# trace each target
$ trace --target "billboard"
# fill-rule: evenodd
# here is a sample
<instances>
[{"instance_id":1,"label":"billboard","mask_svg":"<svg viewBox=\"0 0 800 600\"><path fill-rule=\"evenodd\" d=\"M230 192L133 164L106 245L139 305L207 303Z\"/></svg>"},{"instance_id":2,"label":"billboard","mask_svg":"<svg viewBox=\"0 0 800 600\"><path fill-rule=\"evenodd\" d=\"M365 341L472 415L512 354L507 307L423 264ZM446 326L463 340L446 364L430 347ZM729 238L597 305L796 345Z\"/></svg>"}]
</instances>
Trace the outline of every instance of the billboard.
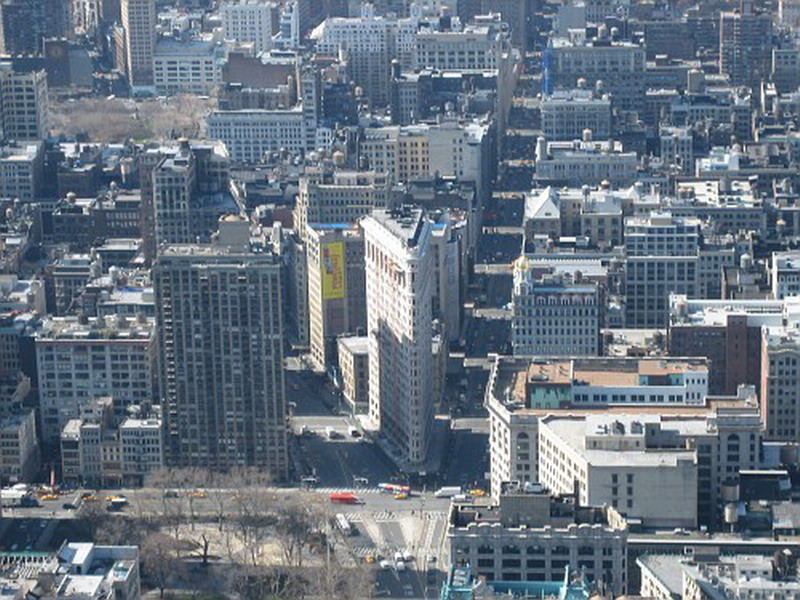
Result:
<instances>
[{"instance_id":1,"label":"billboard","mask_svg":"<svg viewBox=\"0 0 800 600\"><path fill-rule=\"evenodd\" d=\"M324 300L339 299L343 299L346 293L345 272L345 255L343 242L331 242L322 244L321 248L322 258L322 295Z\"/></svg>"}]
</instances>

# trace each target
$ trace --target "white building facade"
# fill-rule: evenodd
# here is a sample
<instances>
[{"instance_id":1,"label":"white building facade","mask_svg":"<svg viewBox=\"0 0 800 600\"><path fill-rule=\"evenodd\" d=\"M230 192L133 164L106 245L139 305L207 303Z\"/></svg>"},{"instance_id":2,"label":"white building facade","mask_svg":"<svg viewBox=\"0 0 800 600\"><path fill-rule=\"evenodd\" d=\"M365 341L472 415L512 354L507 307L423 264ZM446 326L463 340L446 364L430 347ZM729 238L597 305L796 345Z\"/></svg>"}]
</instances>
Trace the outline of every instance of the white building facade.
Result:
<instances>
[{"instance_id":1,"label":"white building facade","mask_svg":"<svg viewBox=\"0 0 800 600\"><path fill-rule=\"evenodd\" d=\"M400 460L412 465L423 463L427 456L433 424L434 410L431 303L434 291L434 268L430 249L431 225L419 208L398 212L377 210L361 221L365 237L367 313L369 344L369 417L394 448Z\"/></svg>"},{"instance_id":2,"label":"white building facade","mask_svg":"<svg viewBox=\"0 0 800 600\"><path fill-rule=\"evenodd\" d=\"M272 29L273 13L277 10L274 4L267 0L233 0L223 3L220 9L220 15L222 19L223 33L226 40L253 44L253 49L256 54L272 49Z\"/></svg>"}]
</instances>

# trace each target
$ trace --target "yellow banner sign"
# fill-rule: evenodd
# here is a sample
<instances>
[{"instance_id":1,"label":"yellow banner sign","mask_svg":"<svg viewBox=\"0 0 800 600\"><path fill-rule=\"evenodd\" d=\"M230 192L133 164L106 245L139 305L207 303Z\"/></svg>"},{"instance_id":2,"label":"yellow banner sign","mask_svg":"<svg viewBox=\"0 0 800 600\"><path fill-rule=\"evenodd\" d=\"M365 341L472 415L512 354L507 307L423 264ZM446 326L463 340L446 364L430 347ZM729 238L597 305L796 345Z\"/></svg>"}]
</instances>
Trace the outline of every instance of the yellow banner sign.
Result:
<instances>
[{"instance_id":1,"label":"yellow banner sign","mask_svg":"<svg viewBox=\"0 0 800 600\"><path fill-rule=\"evenodd\" d=\"M322 245L322 292L324 300L337 299L343 299L346 293L344 243L340 242L330 242Z\"/></svg>"}]
</instances>

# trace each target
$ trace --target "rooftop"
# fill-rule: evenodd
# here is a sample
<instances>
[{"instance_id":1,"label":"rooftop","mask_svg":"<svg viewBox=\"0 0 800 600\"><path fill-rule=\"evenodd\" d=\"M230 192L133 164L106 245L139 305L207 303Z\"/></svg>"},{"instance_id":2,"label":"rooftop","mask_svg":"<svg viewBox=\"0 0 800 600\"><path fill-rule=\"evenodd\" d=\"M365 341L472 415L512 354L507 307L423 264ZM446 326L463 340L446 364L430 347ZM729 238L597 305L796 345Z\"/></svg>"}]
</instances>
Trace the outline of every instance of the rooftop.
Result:
<instances>
[{"instance_id":1,"label":"rooftop","mask_svg":"<svg viewBox=\"0 0 800 600\"><path fill-rule=\"evenodd\" d=\"M660 422L660 417L653 415L629 415L587 416L583 417L552 415L540 419L540 428L546 428L559 438L577 454L581 455L587 463L599 467L621 466L638 467L675 467L682 461L696 462L695 451L673 448L662 448L657 451L650 451L642 445L639 449L627 446L625 450L586 448L586 439L587 435L595 435L604 424L625 419L629 426L627 431L637 431L632 423L637 422L643 427L644 423ZM705 419L699 419L698 424L705 432Z\"/></svg>"},{"instance_id":2,"label":"rooftop","mask_svg":"<svg viewBox=\"0 0 800 600\"><path fill-rule=\"evenodd\" d=\"M800 303L795 300L719 300L689 299L684 295L671 294L670 299L670 326L689 326L722 327L726 325L730 316L739 316L746 317L750 326L779 325L783 322L783 314L789 304Z\"/></svg>"},{"instance_id":3,"label":"rooftop","mask_svg":"<svg viewBox=\"0 0 800 600\"><path fill-rule=\"evenodd\" d=\"M64 316L62 317L50 317L43 320L41 330L36 333L37 341L84 340L111 339L121 341L151 340L154 336L155 322L153 318L143 316L136 319L130 319L123 316L109 317L90 317Z\"/></svg>"},{"instance_id":4,"label":"rooftop","mask_svg":"<svg viewBox=\"0 0 800 600\"><path fill-rule=\"evenodd\" d=\"M390 210L382 209L375 209L370 213L370 217L380 224L394 236L403 242L406 246L411 247L416 246L418 242L422 227L425 221L423 209L417 207L405 206L399 209Z\"/></svg>"},{"instance_id":5,"label":"rooftop","mask_svg":"<svg viewBox=\"0 0 800 600\"><path fill-rule=\"evenodd\" d=\"M347 336L338 338L338 343L346 348L351 354L368 354L368 346L369 338L366 336Z\"/></svg>"}]
</instances>

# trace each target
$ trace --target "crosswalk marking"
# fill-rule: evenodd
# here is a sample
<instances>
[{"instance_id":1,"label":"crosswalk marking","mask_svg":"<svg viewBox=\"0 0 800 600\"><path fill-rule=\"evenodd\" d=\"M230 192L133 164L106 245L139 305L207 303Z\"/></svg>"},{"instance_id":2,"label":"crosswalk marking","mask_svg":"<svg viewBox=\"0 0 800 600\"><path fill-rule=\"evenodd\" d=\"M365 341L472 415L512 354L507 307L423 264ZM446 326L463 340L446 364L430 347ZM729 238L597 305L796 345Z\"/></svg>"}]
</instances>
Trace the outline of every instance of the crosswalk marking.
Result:
<instances>
[{"instance_id":1,"label":"crosswalk marking","mask_svg":"<svg viewBox=\"0 0 800 600\"><path fill-rule=\"evenodd\" d=\"M352 523L359 523L363 522L363 516L361 513L355 512L350 512L345 515L348 521Z\"/></svg>"},{"instance_id":2,"label":"crosswalk marking","mask_svg":"<svg viewBox=\"0 0 800 600\"><path fill-rule=\"evenodd\" d=\"M323 494L344 493L352 493L357 496L366 494L375 495L383 492L378 488L336 487L319 487L312 490L312 491Z\"/></svg>"},{"instance_id":3,"label":"crosswalk marking","mask_svg":"<svg viewBox=\"0 0 800 600\"><path fill-rule=\"evenodd\" d=\"M357 546L352 549L354 556L363 557L376 554L376 548L372 546L362 545L361 546Z\"/></svg>"}]
</instances>

